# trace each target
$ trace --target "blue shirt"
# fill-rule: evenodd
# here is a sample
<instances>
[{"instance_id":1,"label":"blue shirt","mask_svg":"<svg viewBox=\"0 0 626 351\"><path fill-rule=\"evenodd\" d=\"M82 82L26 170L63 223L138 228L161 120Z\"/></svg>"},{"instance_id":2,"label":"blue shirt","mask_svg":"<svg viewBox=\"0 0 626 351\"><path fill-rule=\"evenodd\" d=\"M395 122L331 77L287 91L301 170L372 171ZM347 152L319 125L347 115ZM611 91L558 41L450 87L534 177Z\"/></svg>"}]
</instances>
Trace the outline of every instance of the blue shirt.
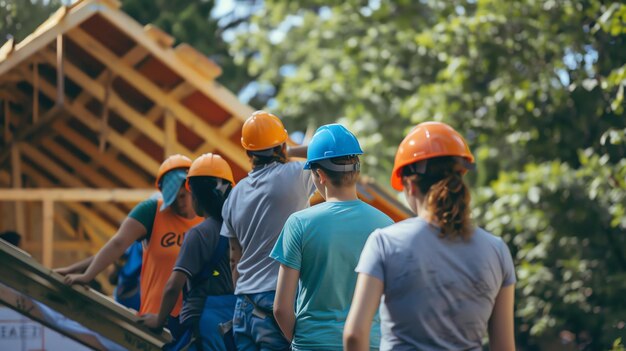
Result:
<instances>
[{"instance_id":1,"label":"blue shirt","mask_svg":"<svg viewBox=\"0 0 626 351\"><path fill-rule=\"evenodd\" d=\"M416 216L377 231L369 237L364 248L356 272L367 274L384 282L384 290L380 312L382 337L380 350L482 350L482 343L498 292L503 288L515 283L515 272L510 252L503 240L477 227L469 240L453 240L440 237L438 228Z\"/></svg>"},{"instance_id":2,"label":"blue shirt","mask_svg":"<svg viewBox=\"0 0 626 351\"><path fill-rule=\"evenodd\" d=\"M359 200L341 202L326 202L293 214L288 219L270 256L288 267L300 271L300 282L296 310L296 321L293 344L294 350L342 350L342 335L344 326L350 307L357 277L355 270L362 249L368 237L375 229L385 227L393 223L389 217L375 208ZM375 320L371 335L371 348L378 348L380 333L379 326Z\"/></svg>"}]
</instances>

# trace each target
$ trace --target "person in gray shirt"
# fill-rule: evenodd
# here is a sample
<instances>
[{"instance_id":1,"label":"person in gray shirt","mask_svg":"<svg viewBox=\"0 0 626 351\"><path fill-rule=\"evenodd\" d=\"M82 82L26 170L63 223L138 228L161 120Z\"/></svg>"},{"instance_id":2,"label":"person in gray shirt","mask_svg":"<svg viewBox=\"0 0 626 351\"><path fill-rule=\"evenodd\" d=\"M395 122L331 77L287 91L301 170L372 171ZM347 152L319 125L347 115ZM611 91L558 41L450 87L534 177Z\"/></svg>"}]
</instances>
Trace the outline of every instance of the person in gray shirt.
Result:
<instances>
[{"instance_id":1,"label":"person in gray shirt","mask_svg":"<svg viewBox=\"0 0 626 351\"><path fill-rule=\"evenodd\" d=\"M401 143L397 153L392 174L392 187L403 192L411 208L418 216L375 231L366 242L356 269L359 274L351 307L344 331L344 350L367 350L371 322L380 302L381 336L380 350L482 350L483 338L487 330L491 350L515 350L514 337L514 284L516 280L511 254L502 240L480 228L472 227L470 219L470 192L462 178L468 169L473 169L474 158L462 136L446 124L435 122L426 122L415 127Z\"/></svg>"},{"instance_id":2,"label":"person in gray shirt","mask_svg":"<svg viewBox=\"0 0 626 351\"><path fill-rule=\"evenodd\" d=\"M230 239L231 267L237 300L233 321L233 329L237 349L241 351L254 350L289 350L290 344L281 333L272 313L279 267L279 263L271 258L270 254L287 219L291 214L308 207L310 194L315 190L309 171L305 171L302 162L287 162L287 133L279 118L264 111L256 111L242 126L242 143L252 161L253 169L233 190L223 208L223 224L221 234ZM290 149L289 156L306 156L306 147L296 149Z\"/></svg>"}]
</instances>

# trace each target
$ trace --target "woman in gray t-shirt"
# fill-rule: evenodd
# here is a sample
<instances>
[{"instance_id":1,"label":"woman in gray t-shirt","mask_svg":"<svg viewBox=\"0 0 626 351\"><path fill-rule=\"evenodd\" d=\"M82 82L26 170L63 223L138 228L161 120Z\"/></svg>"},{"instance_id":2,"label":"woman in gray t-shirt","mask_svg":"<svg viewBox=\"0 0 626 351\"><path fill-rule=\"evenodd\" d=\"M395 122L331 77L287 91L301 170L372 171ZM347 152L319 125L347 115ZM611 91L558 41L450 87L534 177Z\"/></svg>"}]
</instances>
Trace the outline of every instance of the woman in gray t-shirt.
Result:
<instances>
[{"instance_id":1,"label":"woman in gray t-shirt","mask_svg":"<svg viewBox=\"0 0 626 351\"><path fill-rule=\"evenodd\" d=\"M436 122L426 122L415 127L399 146L392 175L392 187L403 192L411 208L418 216L376 231L370 236L363 250L356 270L359 274L350 312L344 330L344 346L346 350L366 350L369 345L369 331L380 300L381 338L380 350L482 350L482 340L487 330L491 350L514 350L513 314L515 274L511 255L503 241L482 229L473 227L470 221L470 193L462 177L468 170L473 168L474 159L464 139L448 125Z\"/></svg>"}]
</instances>

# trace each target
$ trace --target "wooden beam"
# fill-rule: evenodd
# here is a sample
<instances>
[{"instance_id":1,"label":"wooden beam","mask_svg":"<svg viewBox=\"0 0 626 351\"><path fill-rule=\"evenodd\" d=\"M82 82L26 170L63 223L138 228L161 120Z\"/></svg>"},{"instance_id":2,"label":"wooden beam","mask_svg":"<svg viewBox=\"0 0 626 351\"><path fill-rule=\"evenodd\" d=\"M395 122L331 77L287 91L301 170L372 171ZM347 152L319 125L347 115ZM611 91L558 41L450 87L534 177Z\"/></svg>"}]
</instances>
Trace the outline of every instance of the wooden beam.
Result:
<instances>
[{"instance_id":1,"label":"wooden beam","mask_svg":"<svg viewBox=\"0 0 626 351\"><path fill-rule=\"evenodd\" d=\"M213 61L188 44L182 43L174 49L176 57L193 69L207 80L214 80L221 75L222 71L220 67Z\"/></svg>"},{"instance_id":2,"label":"wooden beam","mask_svg":"<svg viewBox=\"0 0 626 351\"><path fill-rule=\"evenodd\" d=\"M125 189L119 188L105 189L83 188L60 188L12 189L0 189L0 201L43 201L66 202L112 202L137 203L147 199L151 196L155 194L156 190L152 189Z\"/></svg>"},{"instance_id":3,"label":"wooden beam","mask_svg":"<svg viewBox=\"0 0 626 351\"><path fill-rule=\"evenodd\" d=\"M63 105L65 96L65 87L64 64L64 55L63 34L58 34L56 40L56 56L57 88L57 93L56 104L60 106Z\"/></svg>"},{"instance_id":4,"label":"wooden beam","mask_svg":"<svg viewBox=\"0 0 626 351\"><path fill-rule=\"evenodd\" d=\"M39 71L38 64L36 61L33 65L33 101L32 106L33 116L32 121L33 119L33 125L37 123L39 119Z\"/></svg>"},{"instance_id":5,"label":"wooden beam","mask_svg":"<svg viewBox=\"0 0 626 351\"><path fill-rule=\"evenodd\" d=\"M51 268L53 265L53 255L54 247L53 249L54 235L54 202L49 200L43 201L42 242L43 242L42 249L42 262L45 267Z\"/></svg>"},{"instance_id":6,"label":"wooden beam","mask_svg":"<svg viewBox=\"0 0 626 351\"><path fill-rule=\"evenodd\" d=\"M22 181L21 160L20 153L18 145L12 145L11 150L12 178L13 184L13 188L19 190L22 186ZM24 236L25 233L25 223L24 204L20 202L15 202L15 214L16 228L17 232Z\"/></svg>"},{"instance_id":7,"label":"wooden beam","mask_svg":"<svg viewBox=\"0 0 626 351\"><path fill-rule=\"evenodd\" d=\"M67 34L84 49L114 71L119 75L124 77L126 81L144 93L156 103L166 107L175 115L178 120L189 128L199 133L212 142L223 154L242 167L247 167L249 164L249 160L241 146L236 144L220 135L218 131L188 109L177 100L173 99L159 88L157 85L125 63L107 48L89 34L80 28L76 28Z\"/></svg>"},{"instance_id":8,"label":"wooden beam","mask_svg":"<svg viewBox=\"0 0 626 351\"><path fill-rule=\"evenodd\" d=\"M93 15L98 11L98 6L93 6L94 0L87 0L85 1L80 1L77 5L72 8L70 16L65 16L67 9L61 8L31 34L21 42L15 46L15 49L8 57L0 54L0 77L6 73L20 64L31 55L39 51L54 41L59 34L62 34L78 25Z\"/></svg>"},{"instance_id":9,"label":"wooden beam","mask_svg":"<svg viewBox=\"0 0 626 351\"><path fill-rule=\"evenodd\" d=\"M179 59L173 49L165 49L161 47L151 39L144 35L143 29L136 21L126 14L108 9L101 9L100 14L123 31L130 37L140 45L144 46L151 54L163 62L168 63L168 67L225 110L243 122L255 111L251 107L241 103L233 93L216 82L208 79L198 74L195 69Z\"/></svg>"},{"instance_id":10,"label":"wooden beam","mask_svg":"<svg viewBox=\"0 0 626 351\"><path fill-rule=\"evenodd\" d=\"M133 143L123 137L110 128L107 134L107 138L110 143L124 152L125 156L132 160L150 174L156 174L160 164ZM78 118L81 122L97 133L101 128L99 119L83 106L67 102L64 106L70 113ZM41 83L41 91L48 96L54 96L54 87L42 78Z\"/></svg>"},{"instance_id":11,"label":"wooden beam","mask_svg":"<svg viewBox=\"0 0 626 351\"><path fill-rule=\"evenodd\" d=\"M175 99L179 99L185 97L190 94L196 90L194 88L183 81L177 87L170 91L169 95ZM146 119L152 123L156 122L156 120L164 114L164 108L156 103L148 112L144 115ZM128 139L134 141L142 133L138 128L132 127L124 133L123 132L123 136ZM116 157L120 150L112 149L107 152L110 156ZM186 152L182 151L180 152L184 154Z\"/></svg>"},{"instance_id":12,"label":"wooden beam","mask_svg":"<svg viewBox=\"0 0 626 351\"><path fill-rule=\"evenodd\" d=\"M176 120L174 116L170 112L166 110L165 115L165 119L164 123L165 129L165 137L164 144L165 146L163 159L166 159L167 157L176 153L177 145Z\"/></svg>"},{"instance_id":13,"label":"wooden beam","mask_svg":"<svg viewBox=\"0 0 626 351\"><path fill-rule=\"evenodd\" d=\"M100 135L99 144L99 148L100 152L104 152L106 145L106 134L108 127L109 107L112 90L112 83L115 77L110 71L108 71L106 80L105 84L105 88L104 95L102 103L102 111L101 115L102 131Z\"/></svg>"},{"instance_id":14,"label":"wooden beam","mask_svg":"<svg viewBox=\"0 0 626 351\"><path fill-rule=\"evenodd\" d=\"M148 52L141 46L136 46L123 56L122 60L127 63L131 66L134 66L141 61L147 56ZM87 92L83 90L73 101L77 104L82 105L86 103L92 96ZM106 69L98 75L98 77L94 80L99 84L103 84L106 82L107 74L110 71Z\"/></svg>"},{"instance_id":15,"label":"wooden beam","mask_svg":"<svg viewBox=\"0 0 626 351\"><path fill-rule=\"evenodd\" d=\"M172 46L175 42L175 38L171 36L152 24L147 24L149 25L144 26L144 32L147 36L153 40L159 45L164 48L168 48Z\"/></svg>"}]
</instances>

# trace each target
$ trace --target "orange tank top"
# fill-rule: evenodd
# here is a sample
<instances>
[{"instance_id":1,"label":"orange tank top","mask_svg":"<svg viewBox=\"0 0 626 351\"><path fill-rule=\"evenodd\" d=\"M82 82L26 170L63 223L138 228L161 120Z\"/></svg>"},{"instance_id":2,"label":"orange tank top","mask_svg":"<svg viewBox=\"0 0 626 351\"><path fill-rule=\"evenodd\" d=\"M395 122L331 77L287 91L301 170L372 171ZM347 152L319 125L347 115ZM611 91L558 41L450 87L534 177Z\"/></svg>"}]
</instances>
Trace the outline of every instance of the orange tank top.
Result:
<instances>
[{"instance_id":1,"label":"orange tank top","mask_svg":"<svg viewBox=\"0 0 626 351\"><path fill-rule=\"evenodd\" d=\"M149 313L158 314L165 286L172 272L182 244L184 235L189 229L203 221L202 216L189 219L176 215L169 207L163 211L159 211L163 200L158 200L157 207L151 235L148 242L144 249L140 279L141 296L139 315ZM170 315L178 317L182 304L182 293Z\"/></svg>"}]
</instances>

